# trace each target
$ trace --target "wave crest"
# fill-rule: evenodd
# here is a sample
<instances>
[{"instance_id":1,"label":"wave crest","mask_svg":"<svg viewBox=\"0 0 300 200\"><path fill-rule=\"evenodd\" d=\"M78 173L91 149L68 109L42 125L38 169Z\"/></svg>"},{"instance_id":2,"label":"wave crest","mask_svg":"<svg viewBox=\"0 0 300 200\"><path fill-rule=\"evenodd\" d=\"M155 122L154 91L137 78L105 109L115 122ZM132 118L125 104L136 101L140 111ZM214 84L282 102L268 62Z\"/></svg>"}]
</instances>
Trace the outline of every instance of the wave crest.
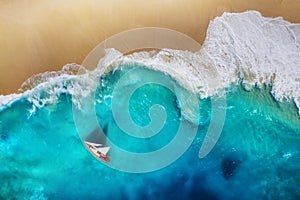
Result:
<instances>
[{"instance_id":1,"label":"wave crest","mask_svg":"<svg viewBox=\"0 0 300 200\"><path fill-rule=\"evenodd\" d=\"M207 32L207 36L203 45L200 51L196 53L176 50L163 50L159 53L152 56L142 53L138 53L125 57L137 62L141 62L157 70L163 71L169 74L185 87L198 94L202 97L206 97L214 95L224 88L228 87L233 83L237 84L241 82L245 89L249 90L254 87L260 88L264 85L268 85L272 87L272 94L276 100L293 100L297 106L300 115L300 55L300 24L295 24L285 21L281 18L271 18L263 17L258 11L249 11L242 13L225 13L220 17L216 18L210 22Z\"/></svg>"},{"instance_id":2,"label":"wave crest","mask_svg":"<svg viewBox=\"0 0 300 200\"><path fill-rule=\"evenodd\" d=\"M42 87L51 96L56 96L56 93L67 92L78 97L81 95L86 96L95 87L98 77L111 70L115 69L122 63L127 63L136 62L155 70L161 71L169 75L176 80L179 84L193 92L198 94L203 98L218 94L219 92L228 87L233 83L237 84L241 82L245 89L249 90L254 87L261 87L269 84L272 88L272 94L274 98L280 101L285 99L294 101L300 111L300 26L299 24L295 24L285 21L281 18L268 18L261 16L260 12L252 11L248 11L243 13L225 13L221 16L216 18L210 22L207 32L207 36L202 47L199 52L194 53L186 51L166 49L156 52L139 52L124 56L116 50L109 49L106 53L106 57L99 61L98 67L93 71L88 71L79 65L73 64L65 66L60 72L49 72L32 76L31 78L24 82L20 89L21 92L28 93L28 88L32 91ZM29 99L36 105L44 105L33 100L43 98L35 92L30 92ZM81 69L85 75L76 75ZM110 57L114 57L114 62L110 63ZM103 63L109 63L109 66L104 66ZM116 59L114 55L120 56ZM78 102L78 98L73 99Z\"/></svg>"},{"instance_id":3,"label":"wave crest","mask_svg":"<svg viewBox=\"0 0 300 200\"><path fill-rule=\"evenodd\" d=\"M58 71L54 71L41 73L32 75L32 76L22 83L21 87L17 90L21 93L26 92L24 91L30 90L34 88L43 83L51 81L49 80L64 75L73 75L86 73L87 71L83 66L73 63L72 64L68 64L63 67L62 70Z\"/></svg>"}]
</instances>

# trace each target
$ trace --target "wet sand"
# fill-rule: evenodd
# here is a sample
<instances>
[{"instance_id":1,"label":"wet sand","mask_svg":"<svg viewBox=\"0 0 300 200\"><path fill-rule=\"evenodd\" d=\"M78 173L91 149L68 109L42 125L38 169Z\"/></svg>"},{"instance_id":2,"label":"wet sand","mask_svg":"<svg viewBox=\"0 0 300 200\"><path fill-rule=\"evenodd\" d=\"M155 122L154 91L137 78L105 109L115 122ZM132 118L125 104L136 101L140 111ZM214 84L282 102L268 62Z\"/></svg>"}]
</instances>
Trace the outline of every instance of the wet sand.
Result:
<instances>
[{"instance_id":1,"label":"wet sand","mask_svg":"<svg viewBox=\"0 0 300 200\"><path fill-rule=\"evenodd\" d=\"M149 26L155 26L173 29L185 33L202 44L209 21L225 12L240 12L248 10L258 10L265 16L273 17L282 16L287 20L295 23L300 21L300 0L271 0L267 1L257 0L242 1L238 0L155 0L151 1L131 0L112 0L108 1L98 0L68 0L62 1L56 0L50 1L40 0L7 1L9 0L0 1L0 94L9 94L17 91L23 81L34 74L54 70L59 70L67 63L81 63L88 53L100 42L112 35L128 29Z\"/></svg>"}]
</instances>

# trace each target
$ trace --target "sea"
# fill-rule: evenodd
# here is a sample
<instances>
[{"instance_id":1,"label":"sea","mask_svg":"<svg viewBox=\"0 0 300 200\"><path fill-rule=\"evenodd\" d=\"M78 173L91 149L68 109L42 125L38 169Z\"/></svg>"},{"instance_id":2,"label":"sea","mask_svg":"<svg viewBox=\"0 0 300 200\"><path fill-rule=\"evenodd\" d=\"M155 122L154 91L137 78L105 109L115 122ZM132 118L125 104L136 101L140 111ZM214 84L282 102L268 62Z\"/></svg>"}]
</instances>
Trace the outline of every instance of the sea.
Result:
<instances>
[{"instance_id":1,"label":"sea","mask_svg":"<svg viewBox=\"0 0 300 200\"><path fill-rule=\"evenodd\" d=\"M154 53L139 53L123 56L106 70L100 70L100 66L93 70L86 70L82 73L66 73L67 70L81 68L74 64L69 64L59 73L46 73L32 78L23 85L22 93L15 95L1 96L0 117L0 199L199 199L300 199L300 120L299 116L300 56L299 41L296 36L300 38L299 25L290 23L280 18L266 18L256 11L249 11L242 13L226 13L212 21L208 29L207 37L200 51L196 53L169 49ZM108 154L111 161L107 163L99 159L88 150L85 141L100 143L111 148ZM212 75L212 67L218 76Z\"/></svg>"}]
</instances>

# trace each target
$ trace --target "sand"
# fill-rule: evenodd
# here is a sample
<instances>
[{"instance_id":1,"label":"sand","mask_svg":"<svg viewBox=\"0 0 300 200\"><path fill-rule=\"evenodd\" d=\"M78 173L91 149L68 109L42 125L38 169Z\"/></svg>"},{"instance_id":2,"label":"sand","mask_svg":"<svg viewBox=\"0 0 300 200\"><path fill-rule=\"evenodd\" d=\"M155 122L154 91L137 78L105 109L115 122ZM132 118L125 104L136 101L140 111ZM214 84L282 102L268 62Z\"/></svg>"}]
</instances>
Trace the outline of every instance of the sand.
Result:
<instances>
[{"instance_id":1,"label":"sand","mask_svg":"<svg viewBox=\"0 0 300 200\"><path fill-rule=\"evenodd\" d=\"M0 1L0 94L7 94L16 92L22 82L34 74L54 70L59 70L67 63L81 63L88 53L100 42L112 35L128 29L149 26L167 27L185 33L201 43L203 42L209 21L216 16L220 16L224 12L239 12L252 9L257 10L265 16L272 17L282 16L287 20L293 22L300 22L300 0L272 0L268 1L254 0L245 1L237 0L156 0L151 1L131 0L112 0L108 1L98 0L67 0L63 1L55 0L51 1L39 0L7 1L9 0Z\"/></svg>"}]
</instances>

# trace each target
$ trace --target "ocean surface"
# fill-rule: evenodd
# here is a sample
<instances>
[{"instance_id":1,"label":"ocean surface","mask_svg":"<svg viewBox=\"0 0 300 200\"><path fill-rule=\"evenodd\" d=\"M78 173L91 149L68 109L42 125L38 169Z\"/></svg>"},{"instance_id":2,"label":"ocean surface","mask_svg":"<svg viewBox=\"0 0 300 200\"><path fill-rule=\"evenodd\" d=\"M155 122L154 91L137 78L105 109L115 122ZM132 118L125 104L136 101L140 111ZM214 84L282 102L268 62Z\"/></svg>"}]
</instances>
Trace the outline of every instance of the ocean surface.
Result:
<instances>
[{"instance_id":1,"label":"ocean surface","mask_svg":"<svg viewBox=\"0 0 300 200\"><path fill-rule=\"evenodd\" d=\"M298 87L297 77L291 77L287 80L281 81L290 74L299 75L299 67L284 65L296 62L299 58L280 60L267 55L263 63L259 61L264 51L257 53L251 51L252 45L256 48L253 37L243 43L244 37L240 40L233 40L233 28L222 39L224 45L232 39L237 46L231 46L213 51L213 46L218 43L211 34L213 30L218 30L218 20L221 25L233 23L235 28L237 21L253 20L251 26L256 23L256 19L274 24L274 20L260 16L257 12L247 12L240 14L226 14L211 23L207 39L199 53L190 60L192 53L166 50L152 58L140 53L121 59L125 62L116 62L114 70L87 72L79 75L69 74L52 75L42 81L35 76L34 80L40 82L32 87L20 95L3 98L0 110L0 199L239 199L300 199L300 121L297 101ZM95 158L84 145L83 140L100 141L111 147L109 154L111 162L105 163ZM224 123L220 136L210 152L204 158L198 156L212 123ZM215 82L208 82L213 76L205 79L210 72L198 74L199 81L189 85L196 74L186 66L190 61L201 70L201 64L205 63L210 66L215 63L214 69L224 78ZM176 61L169 61L162 66L174 65L179 62L183 69L179 74L191 72L189 76L181 77L169 71L167 67L160 69L152 64L163 62L159 58L167 54ZM227 112L224 122L215 117L214 109ZM298 43L293 41L293 45L286 42L295 55L299 55ZM226 95L226 107L213 103ZM265 24L260 30L272 33L272 29ZM274 64L274 68L263 69L265 63ZM245 51L236 53L241 44L245 44ZM285 26L287 22L277 18L276 23ZM224 68L225 64L229 68L234 66L239 72ZM147 152L159 152L154 156L148 156ZM159 151L168 146L172 146L171 150ZM289 82L294 85L283 88L284 84ZM258 68L250 67L246 69L245 64L251 66L256 64ZM293 68L295 72L281 72ZM275 68L283 63L284 69ZM269 44L274 34L264 44ZM142 159L131 155L142 155ZM223 77L222 70L228 72ZM223 88L224 92L219 92L218 88ZM282 39L285 33L280 31ZM286 50L283 54L291 55ZM249 51L252 57L247 58ZM216 58L214 62L210 60Z\"/></svg>"}]
</instances>

